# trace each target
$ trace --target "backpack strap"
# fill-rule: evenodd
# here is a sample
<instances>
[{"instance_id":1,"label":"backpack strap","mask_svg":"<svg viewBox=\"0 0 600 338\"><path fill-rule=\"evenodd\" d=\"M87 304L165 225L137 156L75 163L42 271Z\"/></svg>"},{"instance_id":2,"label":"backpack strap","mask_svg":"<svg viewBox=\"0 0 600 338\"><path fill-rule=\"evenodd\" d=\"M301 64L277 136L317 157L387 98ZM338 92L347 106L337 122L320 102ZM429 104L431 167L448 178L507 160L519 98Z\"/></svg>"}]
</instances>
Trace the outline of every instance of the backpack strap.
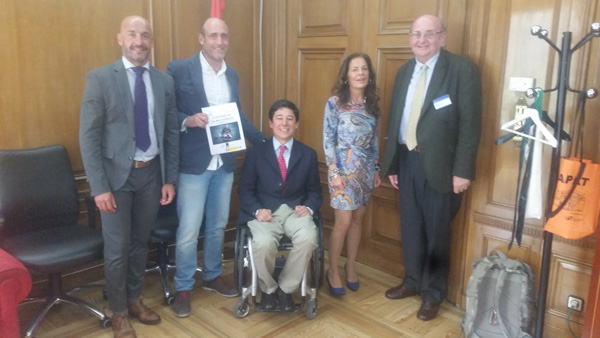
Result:
<instances>
[{"instance_id":1,"label":"backpack strap","mask_svg":"<svg viewBox=\"0 0 600 338\"><path fill-rule=\"evenodd\" d=\"M508 259L502 252L494 250L493 252L497 254L503 268L500 271L498 276L494 298L494 307L498 313L497 319L500 327L505 338L513 338L508 334L511 334L505 324L499 310L500 298L508 273L517 273L520 275L525 275L525 278L529 278L530 271L521 261L517 260ZM532 338L528 333L522 331L520 325L518 328L519 338Z\"/></svg>"},{"instance_id":2,"label":"backpack strap","mask_svg":"<svg viewBox=\"0 0 600 338\"><path fill-rule=\"evenodd\" d=\"M476 261L473 265L473 270L467 286L466 294L467 302L467 311L477 311L478 305L478 291L483 279L494 266L499 266L491 252L487 257L482 258ZM475 318L474 313L466 313L466 314L462 323L462 329L465 335L471 335Z\"/></svg>"},{"instance_id":3,"label":"backpack strap","mask_svg":"<svg viewBox=\"0 0 600 338\"><path fill-rule=\"evenodd\" d=\"M472 332L475 317L473 312L477 310L478 304L478 297L477 292L483 278L491 268L493 264L489 260L486 256L476 261L473 265L473 270L467 286L466 294L467 306L467 312L462 323L462 329L466 336L470 336Z\"/></svg>"}]
</instances>

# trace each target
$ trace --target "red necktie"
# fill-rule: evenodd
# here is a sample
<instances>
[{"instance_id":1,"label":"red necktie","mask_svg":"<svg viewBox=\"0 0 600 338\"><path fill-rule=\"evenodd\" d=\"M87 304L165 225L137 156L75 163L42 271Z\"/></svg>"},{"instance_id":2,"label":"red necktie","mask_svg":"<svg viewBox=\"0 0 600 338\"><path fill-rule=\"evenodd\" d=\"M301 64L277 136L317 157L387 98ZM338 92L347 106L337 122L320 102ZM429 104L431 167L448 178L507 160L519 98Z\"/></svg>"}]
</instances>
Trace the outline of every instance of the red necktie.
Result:
<instances>
[{"instance_id":1,"label":"red necktie","mask_svg":"<svg viewBox=\"0 0 600 338\"><path fill-rule=\"evenodd\" d=\"M285 193L285 184L287 172L287 169L285 159L283 155L286 149L286 145L281 145L280 148L280 152L278 158L278 162L283 182L283 189Z\"/></svg>"}]
</instances>

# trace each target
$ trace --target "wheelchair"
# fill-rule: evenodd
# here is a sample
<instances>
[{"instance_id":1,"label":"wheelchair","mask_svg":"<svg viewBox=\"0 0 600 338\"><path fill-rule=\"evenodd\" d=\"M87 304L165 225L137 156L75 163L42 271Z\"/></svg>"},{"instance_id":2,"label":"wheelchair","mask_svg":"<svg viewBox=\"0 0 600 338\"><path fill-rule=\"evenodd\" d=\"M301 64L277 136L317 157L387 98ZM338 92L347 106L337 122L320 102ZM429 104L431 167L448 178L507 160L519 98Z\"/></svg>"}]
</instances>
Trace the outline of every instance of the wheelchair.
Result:
<instances>
[{"instance_id":1,"label":"wheelchair","mask_svg":"<svg viewBox=\"0 0 600 338\"><path fill-rule=\"evenodd\" d=\"M283 312L278 306L272 310L263 309L256 298L259 289L258 282L258 276L254 264L252 249L252 235L249 227L245 224L238 224L236 233L234 267L234 276L235 284L242 297L234 306L233 312L236 317L242 318L248 315L251 303L258 312ZM317 314L317 290L323 284L324 268L324 254L322 221L320 211L316 210L313 216L314 222L318 229L318 244L303 276L299 289L301 297L301 303L294 306L293 312L300 312L306 303L306 317L312 320ZM274 276L276 281L285 263L283 252L292 250L293 245L290 239L284 235L278 244L278 251L281 255L276 258Z\"/></svg>"}]
</instances>

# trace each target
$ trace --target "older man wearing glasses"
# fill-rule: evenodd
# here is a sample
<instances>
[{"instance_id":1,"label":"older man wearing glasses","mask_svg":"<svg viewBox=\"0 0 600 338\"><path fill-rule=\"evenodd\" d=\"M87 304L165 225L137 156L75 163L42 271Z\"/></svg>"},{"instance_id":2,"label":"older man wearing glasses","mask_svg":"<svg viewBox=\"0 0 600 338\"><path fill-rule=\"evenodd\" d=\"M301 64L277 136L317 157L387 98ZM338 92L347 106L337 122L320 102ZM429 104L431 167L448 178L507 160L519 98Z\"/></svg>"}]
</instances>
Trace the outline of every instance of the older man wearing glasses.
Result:
<instances>
[{"instance_id":1,"label":"older man wearing glasses","mask_svg":"<svg viewBox=\"0 0 600 338\"><path fill-rule=\"evenodd\" d=\"M446 39L446 30L440 19L431 15L424 15L414 20L409 34L411 48L415 56L398 70L395 80L390 112L388 136L385 149L382 171L399 192L402 241L406 275L402 284L387 291L386 298L399 299L419 295L423 301L417 316L420 320L427 321L435 318L447 291L451 230L451 223L460 206L462 195L475 177L475 167L481 127L482 93L480 76L477 66L466 58L451 53L443 49Z\"/></svg>"}]
</instances>

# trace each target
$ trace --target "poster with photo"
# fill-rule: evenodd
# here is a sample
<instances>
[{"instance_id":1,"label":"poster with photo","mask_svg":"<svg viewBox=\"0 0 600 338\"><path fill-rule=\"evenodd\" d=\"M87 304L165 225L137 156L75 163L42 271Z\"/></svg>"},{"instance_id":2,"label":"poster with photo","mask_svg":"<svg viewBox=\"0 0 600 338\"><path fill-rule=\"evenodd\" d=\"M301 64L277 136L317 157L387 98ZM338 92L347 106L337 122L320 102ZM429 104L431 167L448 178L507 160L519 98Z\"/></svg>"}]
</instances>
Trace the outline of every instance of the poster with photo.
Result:
<instances>
[{"instance_id":1,"label":"poster with photo","mask_svg":"<svg viewBox=\"0 0 600 338\"><path fill-rule=\"evenodd\" d=\"M236 103L228 103L226 104L202 108L202 112L208 115L208 123L206 128L211 154L213 155L238 151L246 149L246 145L238 109Z\"/></svg>"}]
</instances>

